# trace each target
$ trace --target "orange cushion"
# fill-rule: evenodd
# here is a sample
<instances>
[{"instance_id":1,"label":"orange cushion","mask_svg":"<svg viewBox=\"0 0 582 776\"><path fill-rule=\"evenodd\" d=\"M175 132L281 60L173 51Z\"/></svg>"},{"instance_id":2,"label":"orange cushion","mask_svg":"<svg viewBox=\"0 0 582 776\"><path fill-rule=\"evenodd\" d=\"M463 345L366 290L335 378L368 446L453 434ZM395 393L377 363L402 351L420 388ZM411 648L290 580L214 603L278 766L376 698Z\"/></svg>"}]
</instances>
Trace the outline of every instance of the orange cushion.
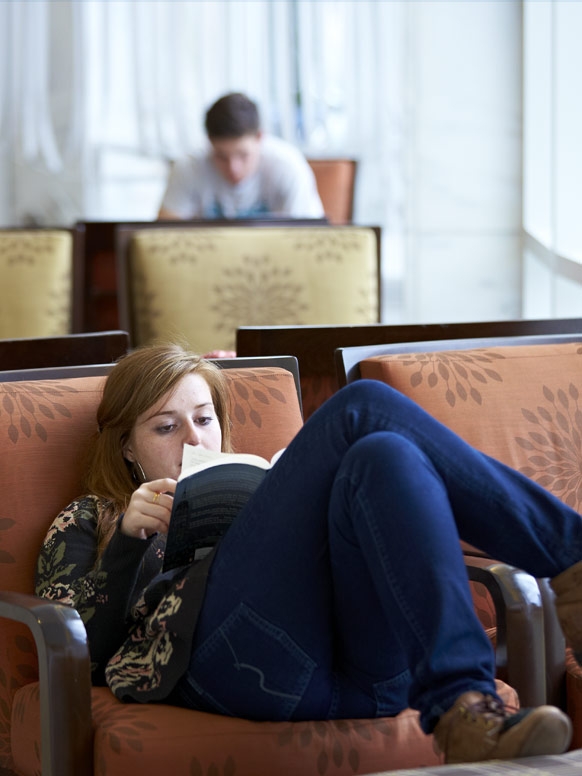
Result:
<instances>
[{"instance_id":1,"label":"orange cushion","mask_svg":"<svg viewBox=\"0 0 582 776\"><path fill-rule=\"evenodd\" d=\"M509 346L428 353L385 355L363 360L360 365L362 377L382 380L407 395L477 448L528 475L580 512L582 505L582 481L580 477L582 424L582 343Z\"/></svg>"},{"instance_id":2,"label":"orange cushion","mask_svg":"<svg viewBox=\"0 0 582 776\"><path fill-rule=\"evenodd\" d=\"M229 389L230 402L229 411L232 423L232 443L235 451L255 453L269 459L276 452L287 445L303 424L293 375L289 371L274 367L265 367L258 369L246 368L242 369L234 368L223 370Z\"/></svg>"},{"instance_id":3,"label":"orange cushion","mask_svg":"<svg viewBox=\"0 0 582 776\"><path fill-rule=\"evenodd\" d=\"M390 769L435 765L443 760L434 750L432 736L425 735L418 726L418 713L407 709L396 717L367 720L311 721L301 722L257 722L154 704L124 704L118 701L107 688L94 688L93 693L93 720L95 728L95 772L111 776L175 774L234 774L241 776L301 776L308 773L332 773L336 776L350 776L354 773L368 773ZM30 684L17 691L14 708L12 741L14 760L20 774L30 776L40 772L39 753L39 732L40 718L38 684ZM498 681L498 689L507 704L517 705L517 697L511 689Z\"/></svg>"},{"instance_id":4,"label":"orange cushion","mask_svg":"<svg viewBox=\"0 0 582 776\"><path fill-rule=\"evenodd\" d=\"M97 430L95 416L105 377L88 377L62 380L0 383L0 487L3 497L0 512L0 589L32 593L34 572L38 552L50 524L61 509L82 492L82 479L85 468L84 456L88 441ZM237 450L256 453L270 458L274 452L287 445L302 424L294 380L290 372L279 368L251 369L224 370L230 390L234 445ZM38 676L34 643L27 629L17 623L0 620L0 767L10 767L10 711L15 690Z\"/></svg>"}]
</instances>

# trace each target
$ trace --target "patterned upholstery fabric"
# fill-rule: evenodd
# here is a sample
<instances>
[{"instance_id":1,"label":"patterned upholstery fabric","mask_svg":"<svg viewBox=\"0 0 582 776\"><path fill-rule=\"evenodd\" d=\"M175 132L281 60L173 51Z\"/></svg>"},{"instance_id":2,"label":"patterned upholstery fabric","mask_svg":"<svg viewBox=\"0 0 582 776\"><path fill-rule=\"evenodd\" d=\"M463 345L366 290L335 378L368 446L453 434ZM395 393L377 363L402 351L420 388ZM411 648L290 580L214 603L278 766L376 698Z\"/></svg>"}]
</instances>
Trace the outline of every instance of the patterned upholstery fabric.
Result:
<instances>
[{"instance_id":1,"label":"patterned upholstery fabric","mask_svg":"<svg viewBox=\"0 0 582 776\"><path fill-rule=\"evenodd\" d=\"M66 231L37 229L28 231L22 230L0 230L0 284L2 288L2 303L0 307L0 337L5 338L46 336L68 334L71 330L72 314L72 270L73 266L72 235Z\"/></svg>"},{"instance_id":2,"label":"patterned upholstery fabric","mask_svg":"<svg viewBox=\"0 0 582 776\"><path fill-rule=\"evenodd\" d=\"M528 475L576 509L582 512L582 343L519 346L443 352L379 356L364 360L360 366L362 376L383 380L409 396L476 447Z\"/></svg>"},{"instance_id":3,"label":"patterned upholstery fabric","mask_svg":"<svg viewBox=\"0 0 582 776\"><path fill-rule=\"evenodd\" d=\"M376 234L370 227L304 227L149 229L136 232L130 246L128 282L134 345L150 342L158 338L183 338L195 351L203 353L216 349L234 350L237 327L241 325L330 324L374 323L379 320Z\"/></svg>"},{"instance_id":4,"label":"patterned upholstery fabric","mask_svg":"<svg viewBox=\"0 0 582 776\"><path fill-rule=\"evenodd\" d=\"M125 776L135 774L158 776L161 772L234 776L303 776L308 773L338 776L400 767L436 764L440 759L433 749L432 738L421 733L416 712L408 710L395 718L291 723L258 723L160 705L120 704L106 687L93 690L93 720L95 732L95 773L101 776ZM82 490L83 459L87 441L96 431L95 413L105 377L0 384L0 455L4 463L0 470L0 589L32 593L36 556L47 529L57 512ZM0 629L0 768L13 768L25 776L40 774L40 714L35 647L30 633L18 624L4 620ZM234 447L267 456L286 445L302 425L292 373L277 368L247 369L224 370L230 386ZM512 690L505 685L502 690L509 703L518 702Z\"/></svg>"}]
</instances>

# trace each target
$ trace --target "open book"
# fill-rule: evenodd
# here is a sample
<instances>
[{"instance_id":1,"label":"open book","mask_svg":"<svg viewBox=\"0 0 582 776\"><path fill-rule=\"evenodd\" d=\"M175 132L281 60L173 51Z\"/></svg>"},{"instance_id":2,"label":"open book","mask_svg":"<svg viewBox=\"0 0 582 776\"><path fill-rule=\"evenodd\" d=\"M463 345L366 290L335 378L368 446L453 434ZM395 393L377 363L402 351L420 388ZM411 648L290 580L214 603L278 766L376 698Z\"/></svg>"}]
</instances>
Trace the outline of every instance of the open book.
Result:
<instances>
[{"instance_id":1,"label":"open book","mask_svg":"<svg viewBox=\"0 0 582 776\"><path fill-rule=\"evenodd\" d=\"M257 455L242 453L223 453L204 449L198 446L184 445L181 473L178 480L167 538L163 567L164 571L187 564L204 557L225 533L266 474L283 452L279 450L270 461Z\"/></svg>"}]
</instances>

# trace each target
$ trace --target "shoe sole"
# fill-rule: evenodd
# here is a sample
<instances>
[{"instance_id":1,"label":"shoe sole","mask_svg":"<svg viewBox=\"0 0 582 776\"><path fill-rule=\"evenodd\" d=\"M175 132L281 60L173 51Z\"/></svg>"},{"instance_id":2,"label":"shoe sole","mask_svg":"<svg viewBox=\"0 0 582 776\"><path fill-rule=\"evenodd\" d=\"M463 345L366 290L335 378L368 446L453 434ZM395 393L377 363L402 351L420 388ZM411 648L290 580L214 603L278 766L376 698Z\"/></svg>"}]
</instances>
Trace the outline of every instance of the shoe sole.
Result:
<instances>
[{"instance_id":1,"label":"shoe sole","mask_svg":"<svg viewBox=\"0 0 582 776\"><path fill-rule=\"evenodd\" d=\"M566 715L556 715L552 720L541 714L536 724L530 730L530 734L526 740L520 752L519 757L523 757L562 754L568 749L572 736L572 723Z\"/></svg>"}]
</instances>

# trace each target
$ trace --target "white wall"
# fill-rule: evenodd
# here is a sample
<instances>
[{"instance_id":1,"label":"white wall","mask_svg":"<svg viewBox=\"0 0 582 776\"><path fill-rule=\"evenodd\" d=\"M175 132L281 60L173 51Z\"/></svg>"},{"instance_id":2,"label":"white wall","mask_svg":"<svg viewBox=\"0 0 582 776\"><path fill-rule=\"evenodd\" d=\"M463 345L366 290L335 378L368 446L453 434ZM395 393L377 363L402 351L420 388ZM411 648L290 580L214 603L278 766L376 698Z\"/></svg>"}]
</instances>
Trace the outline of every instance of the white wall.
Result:
<instances>
[{"instance_id":1,"label":"white wall","mask_svg":"<svg viewBox=\"0 0 582 776\"><path fill-rule=\"evenodd\" d=\"M534 317L542 310L546 316L565 317L578 317L582 315L582 220L580 216L582 197L582 107L579 78L582 65L582 53L579 42L582 25L582 7L580 3L527 1L524 7L524 228L523 308L525 317Z\"/></svg>"},{"instance_id":2,"label":"white wall","mask_svg":"<svg viewBox=\"0 0 582 776\"><path fill-rule=\"evenodd\" d=\"M521 189L521 6L514 2L413 3L410 82L412 126L410 149L409 210L409 253L406 271L406 319L423 322L502 319L520 316Z\"/></svg>"}]
</instances>

